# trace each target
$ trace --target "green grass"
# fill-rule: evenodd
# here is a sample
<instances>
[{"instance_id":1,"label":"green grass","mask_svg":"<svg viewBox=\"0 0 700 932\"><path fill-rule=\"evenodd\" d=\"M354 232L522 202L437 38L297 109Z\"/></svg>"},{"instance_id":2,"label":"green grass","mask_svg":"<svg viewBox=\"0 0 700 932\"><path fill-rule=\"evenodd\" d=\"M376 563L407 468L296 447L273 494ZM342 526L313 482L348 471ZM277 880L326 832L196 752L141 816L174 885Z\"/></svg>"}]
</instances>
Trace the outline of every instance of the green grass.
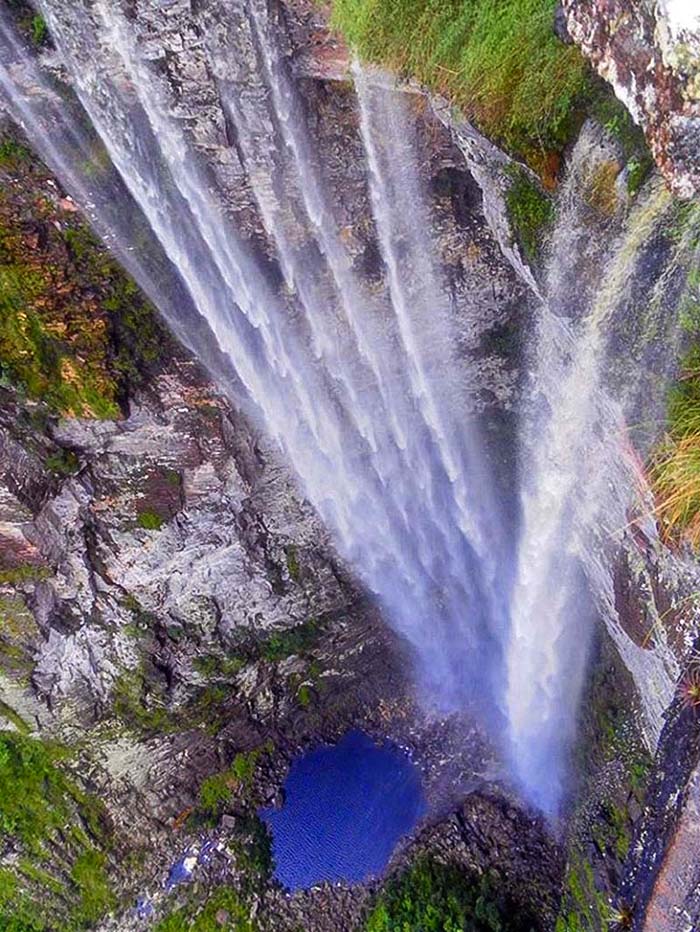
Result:
<instances>
[{"instance_id":1,"label":"green grass","mask_svg":"<svg viewBox=\"0 0 700 932\"><path fill-rule=\"evenodd\" d=\"M444 94L488 135L539 168L547 151L560 150L570 137L578 108L591 94L590 72L579 50L560 41L553 32L555 0L356 0L333 0L333 22L363 59L415 77L433 90Z\"/></svg>"},{"instance_id":2,"label":"green grass","mask_svg":"<svg viewBox=\"0 0 700 932\"><path fill-rule=\"evenodd\" d=\"M657 505L657 513L665 536L670 539L684 537L697 549L700 545L700 269L695 269L689 277L687 294L682 313L682 321L691 339L691 346L683 362L681 380L672 388L669 398L667 435L653 457L650 468L650 477Z\"/></svg>"},{"instance_id":3,"label":"green grass","mask_svg":"<svg viewBox=\"0 0 700 932\"><path fill-rule=\"evenodd\" d=\"M2 263L2 231L0 228L0 374L31 398L45 400L50 407L62 413L84 414L91 413L98 417L115 417L119 412L118 406L105 395L105 386L101 384L99 375L88 366L80 367L65 349L60 339L52 333L39 309L45 307L49 297L50 283L40 271L18 264Z\"/></svg>"},{"instance_id":4,"label":"green grass","mask_svg":"<svg viewBox=\"0 0 700 932\"><path fill-rule=\"evenodd\" d=\"M0 732L0 838L11 836L17 839L31 851L37 854L41 853L44 841L66 821L69 809L66 798L69 794L69 780L56 765L66 754L58 748L11 732Z\"/></svg>"},{"instance_id":5,"label":"green grass","mask_svg":"<svg viewBox=\"0 0 700 932\"><path fill-rule=\"evenodd\" d=\"M0 931L9 932L39 932L44 929L56 932L74 932L94 926L116 903L107 875L105 854L99 848L109 844L109 835L100 801L84 792L64 770L69 751L62 747L10 732L0 732L0 844L11 842L21 855L12 865L0 870Z\"/></svg>"},{"instance_id":6,"label":"green grass","mask_svg":"<svg viewBox=\"0 0 700 932\"><path fill-rule=\"evenodd\" d=\"M5 585L17 586L29 582L37 582L48 578L52 575L52 571L48 566L29 564L22 564L15 567L0 570L0 586Z\"/></svg>"},{"instance_id":7,"label":"green grass","mask_svg":"<svg viewBox=\"0 0 700 932\"><path fill-rule=\"evenodd\" d=\"M26 162L30 159L31 155L30 151L22 144L11 138L0 141L0 167L9 168L14 166L18 163Z\"/></svg>"},{"instance_id":8,"label":"green grass","mask_svg":"<svg viewBox=\"0 0 700 932\"><path fill-rule=\"evenodd\" d=\"M453 865L445 865L424 857L396 879L390 880L378 897L366 921L365 932L521 932L529 932L530 924L526 916L514 916L508 907L498 902L497 896L485 878L472 879L460 868Z\"/></svg>"},{"instance_id":9,"label":"green grass","mask_svg":"<svg viewBox=\"0 0 700 932\"><path fill-rule=\"evenodd\" d=\"M101 917L114 908L116 904L116 899L110 885L105 870L106 860L105 855L92 847L83 852L75 861L71 870L71 878L79 893L79 903L74 915L80 925L93 926Z\"/></svg>"},{"instance_id":10,"label":"green grass","mask_svg":"<svg viewBox=\"0 0 700 932\"><path fill-rule=\"evenodd\" d=\"M249 911L241 901L238 892L230 887L221 887L210 895L203 905L199 905L194 901L178 909L160 921L154 928L154 932L219 932L222 928L234 932L254 932L255 926L249 917ZM225 913L226 918L222 924L219 920Z\"/></svg>"}]
</instances>

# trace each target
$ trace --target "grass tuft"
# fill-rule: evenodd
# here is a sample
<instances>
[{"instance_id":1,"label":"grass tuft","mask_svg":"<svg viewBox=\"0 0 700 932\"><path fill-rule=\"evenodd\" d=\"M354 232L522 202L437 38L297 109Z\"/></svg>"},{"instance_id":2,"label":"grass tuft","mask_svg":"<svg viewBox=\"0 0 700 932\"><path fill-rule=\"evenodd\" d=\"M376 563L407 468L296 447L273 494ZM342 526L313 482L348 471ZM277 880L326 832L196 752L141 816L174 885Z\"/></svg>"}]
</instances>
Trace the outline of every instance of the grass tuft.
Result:
<instances>
[{"instance_id":1,"label":"grass tuft","mask_svg":"<svg viewBox=\"0 0 700 932\"><path fill-rule=\"evenodd\" d=\"M691 334L694 344L685 358L681 377L670 393L669 406L669 422L667 434L652 460L650 472L651 483L655 497L657 515L666 540L685 538L696 549L700 548L700 269L688 276L689 293L683 312L683 322Z\"/></svg>"},{"instance_id":2,"label":"grass tuft","mask_svg":"<svg viewBox=\"0 0 700 932\"><path fill-rule=\"evenodd\" d=\"M416 78L422 83L449 98L492 139L526 159L531 166L541 170L549 160L547 154L561 149L569 139L579 104L591 93L590 71L578 49L562 42L553 31L555 0L409 0L334 0L332 20L361 58Z\"/></svg>"},{"instance_id":3,"label":"grass tuft","mask_svg":"<svg viewBox=\"0 0 700 932\"><path fill-rule=\"evenodd\" d=\"M546 232L553 219L554 208L551 200L538 186L523 168L514 164L510 169L511 182L506 195L506 203L510 220L517 240L528 262L535 263L540 255Z\"/></svg>"}]
</instances>

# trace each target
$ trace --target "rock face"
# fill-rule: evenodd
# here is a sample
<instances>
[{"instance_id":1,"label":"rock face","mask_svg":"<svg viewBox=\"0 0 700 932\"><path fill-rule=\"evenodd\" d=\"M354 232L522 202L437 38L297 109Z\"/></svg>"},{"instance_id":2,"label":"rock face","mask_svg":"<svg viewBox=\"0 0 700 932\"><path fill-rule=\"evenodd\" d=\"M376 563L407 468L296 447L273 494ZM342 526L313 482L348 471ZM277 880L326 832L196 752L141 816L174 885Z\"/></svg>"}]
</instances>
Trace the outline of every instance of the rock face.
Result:
<instances>
[{"instance_id":1,"label":"rock face","mask_svg":"<svg viewBox=\"0 0 700 932\"><path fill-rule=\"evenodd\" d=\"M679 20L672 4L657 0L563 0L569 34L589 59L600 75L610 83L633 117L643 127L656 162L673 191L680 197L690 198L700 190L700 24L689 3L683 22Z\"/></svg>"}]
</instances>

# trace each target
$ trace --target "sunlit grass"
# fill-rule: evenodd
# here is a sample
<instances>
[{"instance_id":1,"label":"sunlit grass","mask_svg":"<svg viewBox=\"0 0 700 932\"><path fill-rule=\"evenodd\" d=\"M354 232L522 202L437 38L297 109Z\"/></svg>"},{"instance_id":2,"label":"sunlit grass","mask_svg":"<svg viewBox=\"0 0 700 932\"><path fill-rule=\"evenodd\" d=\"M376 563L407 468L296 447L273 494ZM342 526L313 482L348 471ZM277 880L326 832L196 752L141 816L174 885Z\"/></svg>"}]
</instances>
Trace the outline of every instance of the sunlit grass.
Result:
<instances>
[{"instance_id":1,"label":"sunlit grass","mask_svg":"<svg viewBox=\"0 0 700 932\"><path fill-rule=\"evenodd\" d=\"M688 355L681 380L672 393L670 402L668 434L652 461L651 476L658 517L665 536L670 539L683 536L696 548L700 548L700 348L696 348Z\"/></svg>"},{"instance_id":2,"label":"sunlit grass","mask_svg":"<svg viewBox=\"0 0 700 932\"><path fill-rule=\"evenodd\" d=\"M355 0L334 0L333 21L362 59L383 65L413 77L457 104L486 134L541 168L546 161L546 153L560 149L570 136L578 102L590 92L589 70L579 51L558 39L553 30L555 0Z\"/></svg>"}]
</instances>

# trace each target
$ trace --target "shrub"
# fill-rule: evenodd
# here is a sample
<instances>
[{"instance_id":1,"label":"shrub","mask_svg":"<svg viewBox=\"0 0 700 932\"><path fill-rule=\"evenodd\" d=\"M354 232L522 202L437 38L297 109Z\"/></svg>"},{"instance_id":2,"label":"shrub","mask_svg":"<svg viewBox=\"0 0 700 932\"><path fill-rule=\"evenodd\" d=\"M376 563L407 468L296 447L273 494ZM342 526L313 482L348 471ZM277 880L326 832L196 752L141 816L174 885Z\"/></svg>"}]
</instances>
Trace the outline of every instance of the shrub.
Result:
<instances>
[{"instance_id":1,"label":"shrub","mask_svg":"<svg viewBox=\"0 0 700 932\"><path fill-rule=\"evenodd\" d=\"M139 513L137 519L137 523L140 528L148 530L160 530L163 525L165 520L163 516L154 511L146 510Z\"/></svg>"},{"instance_id":2,"label":"shrub","mask_svg":"<svg viewBox=\"0 0 700 932\"><path fill-rule=\"evenodd\" d=\"M529 919L521 914L516 919L505 903L501 905L486 878L472 879L458 866L445 865L424 857L398 878L391 880L380 894L366 922L366 932L487 932L523 932L532 928Z\"/></svg>"},{"instance_id":3,"label":"shrub","mask_svg":"<svg viewBox=\"0 0 700 932\"><path fill-rule=\"evenodd\" d=\"M49 35L48 27L43 17L43 16L36 14L31 21L31 37L35 45L40 46L44 45L47 42Z\"/></svg>"},{"instance_id":4,"label":"shrub","mask_svg":"<svg viewBox=\"0 0 700 932\"><path fill-rule=\"evenodd\" d=\"M313 645L318 635L319 625L315 618L286 630L272 633L261 646L261 654L264 659L274 662L282 660L290 656L303 653Z\"/></svg>"}]
</instances>

